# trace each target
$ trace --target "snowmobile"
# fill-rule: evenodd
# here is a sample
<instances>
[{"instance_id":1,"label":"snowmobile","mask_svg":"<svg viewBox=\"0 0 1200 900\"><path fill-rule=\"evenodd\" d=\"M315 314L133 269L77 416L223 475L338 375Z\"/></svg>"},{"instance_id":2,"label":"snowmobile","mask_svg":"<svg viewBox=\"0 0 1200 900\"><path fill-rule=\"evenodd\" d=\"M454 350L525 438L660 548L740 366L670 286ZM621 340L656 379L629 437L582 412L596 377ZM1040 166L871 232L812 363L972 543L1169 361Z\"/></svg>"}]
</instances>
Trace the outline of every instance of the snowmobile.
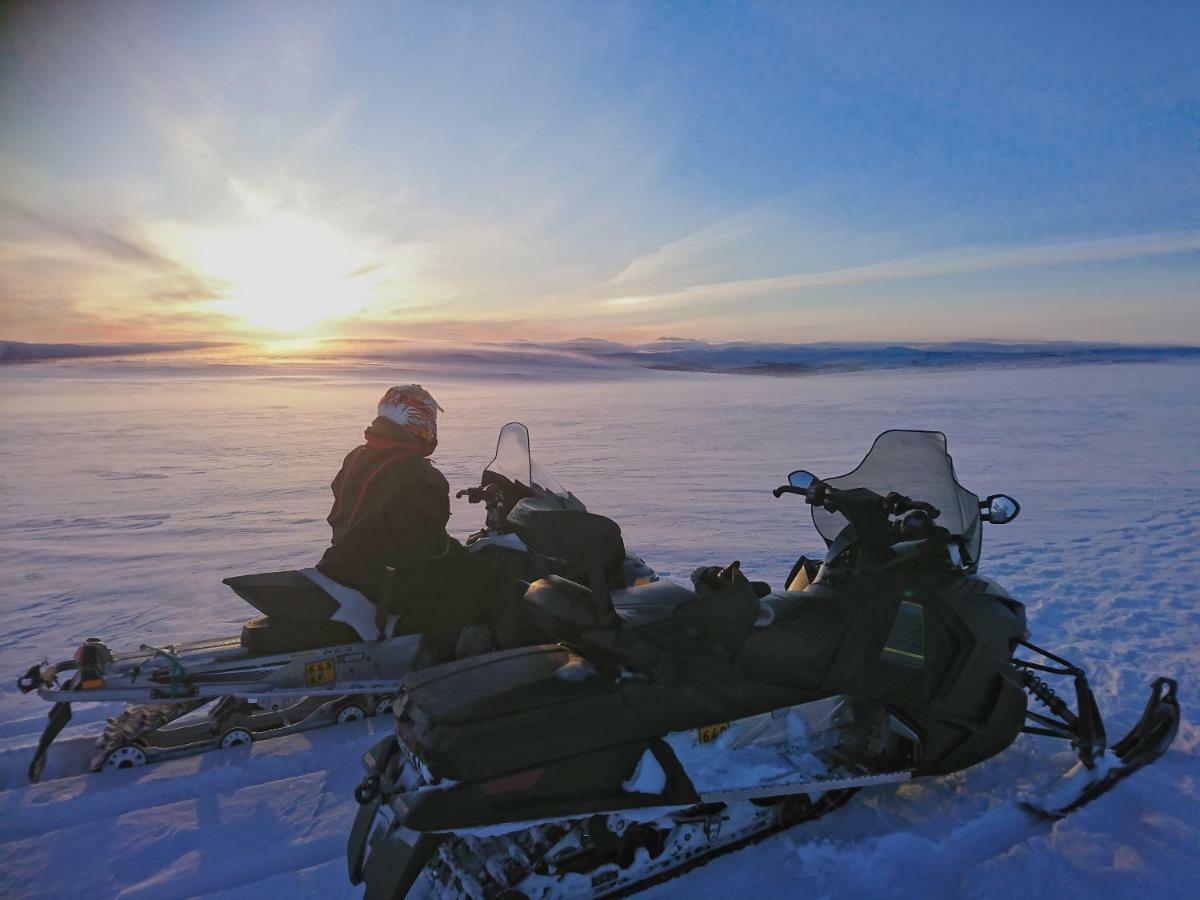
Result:
<instances>
[{"instance_id":1,"label":"snowmobile","mask_svg":"<svg viewBox=\"0 0 1200 900\"><path fill-rule=\"evenodd\" d=\"M70 719L72 702L124 702L127 710L109 720L91 759L90 770L131 767L390 712L401 678L413 667L454 653L454 644L405 631L401 615L312 568L225 578L224 583L263 615L246 623L240 636L114 653L101 639L88 638L68 661L36 663L18 679L18 687L54 703L28 772L31 782L39 781L50 745ZM521 423L509 423L500 430L495 459L484 469L480 484L458 493L487 508L484 528L467 539L466 551L488 557L496 591L514 592L517 601L529 582L550 574L597 579L618 588L657 580L653 570L624 547L618 524L592 512L531 457L528 430Z\"/></svg>"},{"instance_id":2,"label":"snowmobile","mask_svg":"<svg viewBox=\"0 0 1200 900\"><path fill-rule=\"evenodd\" d=\"M983 521L1002 525L1018 516L1020 505L1008 495L978 496L959 485L941 432L888 431L878 437L859 467L845 476L823 480L798 470L774 494L803 496L828 549L821 562L800 557L780 593L756 589L736 564L696 570L693 590L665 582L613 592L599 580L583 585L555 575L533 584L525 598L556 643L498 652L411 673L395 701L396 733L372 746L363 759L367 774L355 791L360 806L347 847L350 881L365 884L368 899L405 896L414 885L435 897L596 897L629 894L771 834L836 810L861 789L961 771L1001 753L1023 733L1067 740L1080 758L1075 771L1029 807L1032 815L1056 818L1087 802L1166 751L1180 723L1175 681L1158 678L1140 722L1111 748L1084 670L1029 641L1024 605L978 571ZM1067 679L1074 687L1074 707L1050 685L1051 678ZM652 606L628 602L641 591L657 596Z\"/></svg>"}]
</instances>

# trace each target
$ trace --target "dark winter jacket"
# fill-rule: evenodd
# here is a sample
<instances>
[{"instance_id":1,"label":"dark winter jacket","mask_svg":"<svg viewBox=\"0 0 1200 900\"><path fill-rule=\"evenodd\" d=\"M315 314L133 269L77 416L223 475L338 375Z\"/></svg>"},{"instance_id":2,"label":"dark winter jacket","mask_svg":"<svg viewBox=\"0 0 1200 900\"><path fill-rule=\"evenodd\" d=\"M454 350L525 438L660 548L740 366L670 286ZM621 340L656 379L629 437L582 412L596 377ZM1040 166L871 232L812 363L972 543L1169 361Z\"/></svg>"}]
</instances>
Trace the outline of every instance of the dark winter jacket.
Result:
<instances>
[{"instance_id":1,"label":"dark winter jacket","mask_svg":"<svg viewBox=\"0 0 1200 900\"><path fill-rule=\"evenodd\" d=\"M399 633L453 629L477 618L480 579L469 553L445 531L450 514L448 481L415 444L388 430L388 421L377 419L366 432L367 442L349 453L331 485L335 499L328 520L333 532L331 544L316 567L325 575L362 592L379 603L387 565L396 569L389 611L400 614Z\"/></svg>"}]
</instances>

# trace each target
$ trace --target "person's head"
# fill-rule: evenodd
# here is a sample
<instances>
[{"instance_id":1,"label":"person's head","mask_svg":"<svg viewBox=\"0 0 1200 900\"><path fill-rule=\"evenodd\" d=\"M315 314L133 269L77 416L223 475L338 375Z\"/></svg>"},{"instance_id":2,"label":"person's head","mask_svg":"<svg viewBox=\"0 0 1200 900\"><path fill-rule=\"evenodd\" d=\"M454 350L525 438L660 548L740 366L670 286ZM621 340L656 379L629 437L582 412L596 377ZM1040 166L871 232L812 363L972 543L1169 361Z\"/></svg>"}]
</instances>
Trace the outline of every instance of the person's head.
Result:
<instances>
[{"instance_id":1,"label":"person's head","mask_svg":"<svg viewBox=\"0 0 1200 900\"><path fill-rule=\"evenodd\" d=\"M425 456L431 454L437 445L437 413L443 410L430 393L417 383L390 387L378 404L378 417L372 427L383 426L394 437L413 440L419 445Z\"/></svg>"}]
</instances>

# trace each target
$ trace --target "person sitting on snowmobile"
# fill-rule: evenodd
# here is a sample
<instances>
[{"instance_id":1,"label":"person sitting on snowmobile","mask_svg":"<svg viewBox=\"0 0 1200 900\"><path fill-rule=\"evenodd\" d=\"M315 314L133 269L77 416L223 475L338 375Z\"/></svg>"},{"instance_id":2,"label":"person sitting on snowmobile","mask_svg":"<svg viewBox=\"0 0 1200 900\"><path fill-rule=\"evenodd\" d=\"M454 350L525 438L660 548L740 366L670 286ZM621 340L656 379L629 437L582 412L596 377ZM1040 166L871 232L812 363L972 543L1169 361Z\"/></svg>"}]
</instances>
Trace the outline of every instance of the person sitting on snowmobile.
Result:
<instances>
[{"instance_id":1,"label":"person sitting on snowmobile","mask_svg":"<svg viewBox=\"0 0 1200 900\"><path fill-rule=\"evenodd\" d=\"M478 561L445 530L450 515L449 482L428 458L437 446L437 413L442 409L431 394L416 383L391 387L379 402L377 416L365 432L366 442L349 452L331 485L335 500L328 518L333 540L316 567L325 575L360 592L398 617L395 632L450 634L483 617L483 582L487 579Z\"/></svg>"}]
</instances>

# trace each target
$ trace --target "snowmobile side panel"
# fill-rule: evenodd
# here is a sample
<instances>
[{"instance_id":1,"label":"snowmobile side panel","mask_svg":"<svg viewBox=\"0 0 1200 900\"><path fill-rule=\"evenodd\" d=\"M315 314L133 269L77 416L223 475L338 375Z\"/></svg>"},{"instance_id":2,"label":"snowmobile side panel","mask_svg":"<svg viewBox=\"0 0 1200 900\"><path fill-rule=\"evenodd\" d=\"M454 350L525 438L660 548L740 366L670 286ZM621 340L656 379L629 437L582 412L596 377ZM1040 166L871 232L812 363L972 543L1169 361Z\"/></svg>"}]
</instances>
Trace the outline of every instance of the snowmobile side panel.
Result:
<instances>
[{"instance_id":1,"label":"snowmobile side panel","mask_svg":"<svg viewBox=\"0 0 1200 900\"><path fill-rule=\"evenodd\" d=\"M660 740L627 744L576 756L480 782L453 785L444 789L437 786L402 795L395 802L396 811L403 814L403 826L422 833L467 828L485 828L496 824L595 814L615 810L691 806L701 799L671 749ZM640 785L635 778L646 754L650 752L665 777L661 780L649 780Z\"/></svg>"},{"instance_id":2,"label":"snowmobile side panel","mask_svg":"<svg viewBox=\"0 0 1200 900\"><path fill-rule=\"evenodd\" d=\"M784 595L773 604L782 609L786 597L787 615L773 621L772 627L756 629L750 633L736 658L735 665L739 674L749 680L810 689L819 688L851 624L856 609L843 596L823 585L813 585L801 593Z\"/></svg>"},{"instance_id":3,"label":"snowmobile side panel","mask_svg":"<svg viewBox=\"0 0 1200 900\"><path fill-rule=\"evenodd\" d=\"M831 693L842 693L894 707L922 734L921 774L944 774L983 761L1011 744L1023 725L1025 693L1010 675L1012 650L1026 632L1024 608L991 582L968 575L949 584L938 574L897 581L891 577L859 575L851 582L833 576L805 591L829 590L840 597L840 615L849 617L838 638L836 654L825 670L820 687ZM793 630L792 621L779 626L780 633L791 634L798 648L805 645L805 633Z\"/></svg>"},{"instance_id":4,"label":"snowmobile side panel","mask_svg":"<svg viewBox=\"0 0 1200 900\"><path fill-rule=\"evenodd\" d=\"M307 622L264 616L249 620L243 627L240 638L240 644L253 654L270 654L319 648L355 642L362 639L356 630L342 622L332 621Z\"/></svg>"}]
</instances>

